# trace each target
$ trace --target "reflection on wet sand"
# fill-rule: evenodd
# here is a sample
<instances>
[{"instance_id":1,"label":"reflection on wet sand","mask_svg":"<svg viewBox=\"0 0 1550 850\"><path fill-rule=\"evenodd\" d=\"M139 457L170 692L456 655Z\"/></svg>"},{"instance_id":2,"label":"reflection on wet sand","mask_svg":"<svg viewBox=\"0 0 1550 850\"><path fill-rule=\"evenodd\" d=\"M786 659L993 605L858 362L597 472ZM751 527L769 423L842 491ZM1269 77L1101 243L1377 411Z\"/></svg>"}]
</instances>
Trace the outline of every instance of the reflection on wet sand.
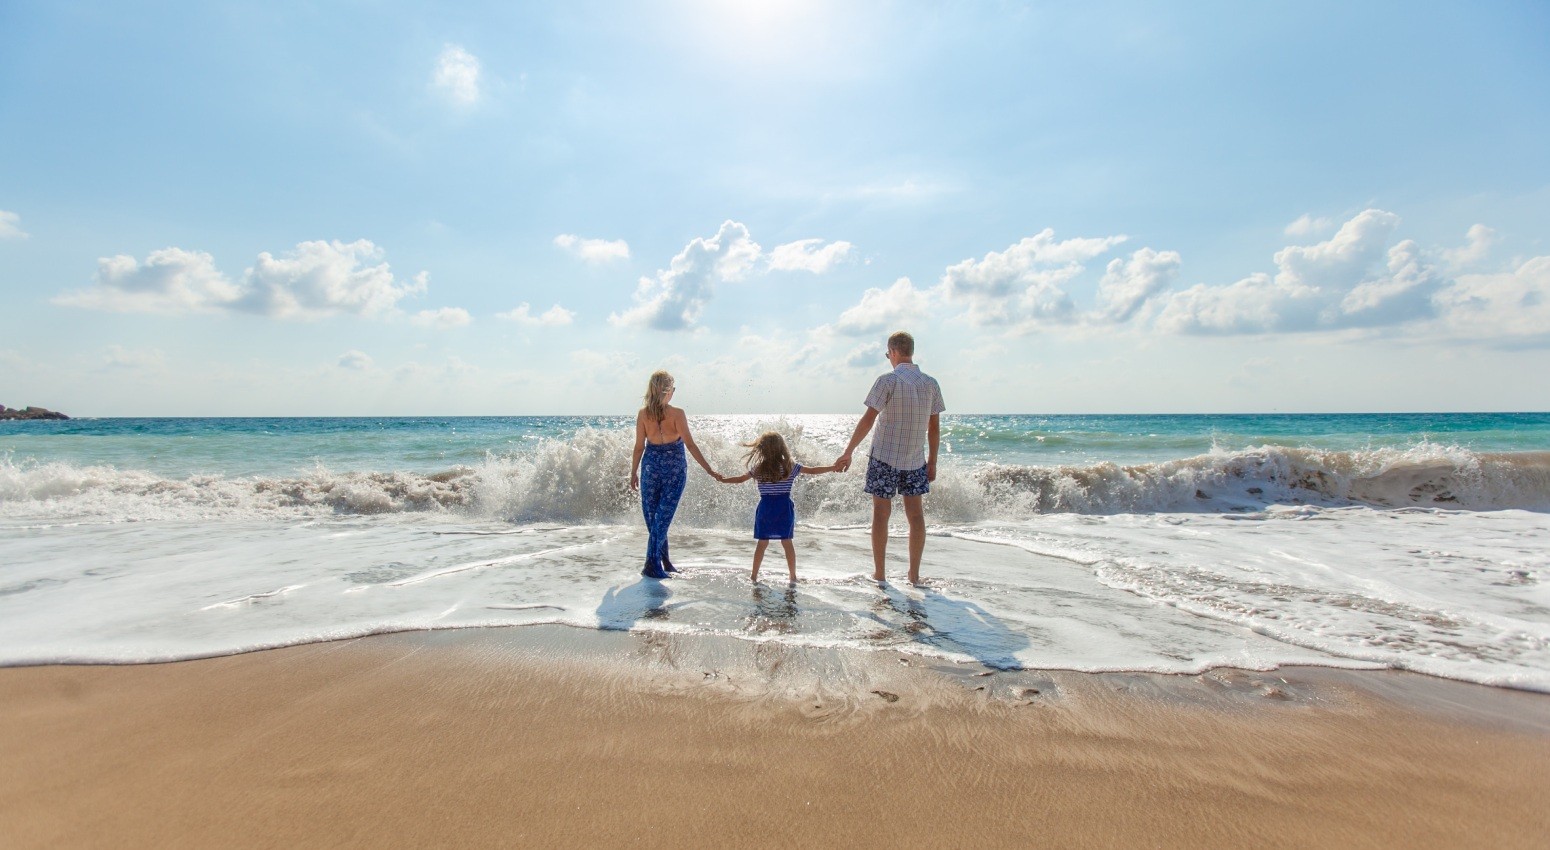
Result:
<instances>
[{"instance_id":1,"label":"reflection on wet sand","mask_svg":"<svg viewBox=\"0 0 1550 850\"><path fill-rule=\"evenodd\" d=\"M791 634L798 631L795 620L798 612L796 604L796 586L788 586L782 591L776 591L762 584L756 584L753 588L754 608L747 617L745 628L749 633L756 634L774 633L779 634Z\"/></svg>"}]
</instances>

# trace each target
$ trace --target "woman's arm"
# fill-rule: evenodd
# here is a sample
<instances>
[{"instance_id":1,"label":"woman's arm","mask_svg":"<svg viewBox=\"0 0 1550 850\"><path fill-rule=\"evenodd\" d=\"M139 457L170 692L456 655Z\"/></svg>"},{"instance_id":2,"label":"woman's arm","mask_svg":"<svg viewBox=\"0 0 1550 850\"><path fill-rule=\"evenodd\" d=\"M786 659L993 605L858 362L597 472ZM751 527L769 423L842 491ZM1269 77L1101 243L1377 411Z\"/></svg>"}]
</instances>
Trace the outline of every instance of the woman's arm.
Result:
<instances>
[{"instance_id":1,"label":"woman's arm","mask_svg":"<svg viewBox=\"0 0 1550 850\"><path fill-rule=\"evenodd\" d=\"M637 413L634 443L630 468L629 486L633 490L638 490L639 484L638 470L643 453L646 436L644 424L644 411Z\"/></svg>"},{"instance_id":2,"label":"woman's arm","mask_svg":"<svg viewBox=\"0 0 1550 850\"><path fill-rule=\"evenodd\" d=\"M699 448L692 437L686 414L682 409L677 409L676 414L679 420L680 430L686 448L695 461L704 469L706 473L715 476L715 471L704 458Z\"/></svg>"}]
</instances>

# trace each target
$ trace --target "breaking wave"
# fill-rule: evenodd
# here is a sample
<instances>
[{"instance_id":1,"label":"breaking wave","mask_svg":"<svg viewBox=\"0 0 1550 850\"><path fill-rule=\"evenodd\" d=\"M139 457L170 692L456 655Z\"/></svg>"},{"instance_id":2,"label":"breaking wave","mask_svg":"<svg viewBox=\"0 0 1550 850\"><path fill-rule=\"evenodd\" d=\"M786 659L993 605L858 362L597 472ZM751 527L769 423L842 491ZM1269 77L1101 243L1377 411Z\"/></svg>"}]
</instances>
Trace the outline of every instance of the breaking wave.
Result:
<instances>
[{"instance_id":1,"label":"breaking wave","mask_svg":"<svg viewBox=\"0 0 1550 850\"><path fill-rule=\"evenodd\" d=\"M1180 460L1135 465L1025 466L961 462L945 454L930 498L933 521L1017 520L1048 513L1091 514L1254 511L1276 504L1394 508L1420 507L1478 511L1506 509L1550 510L1550 452L1478 453L1454 446L1422 443L1406 448L1341 451L1275 446L1223 449ZM145 520L250 515L368 515L436 511L518 522L618 522L638 519L638 501L627 485L631 449L628 432L587 430L565 440L550 440L522 453L488 456L483 462L430 473L403 471L334 471L323 466L289 477L199 475L173 479L135 470L0 458L0 516ZM864 460L845 474L805 477L794 492L803 521L830 525L866 521L870 500L861 490ZM691 525L736 527L746 523L754 498L750 488L720 485L693 470L677 517ZM701 447L717 469L738 470L742 449L732 442L701 439ZM835 450L797 434L791 438L797 459L825 464Z\"/></svg>"}]
</instances>

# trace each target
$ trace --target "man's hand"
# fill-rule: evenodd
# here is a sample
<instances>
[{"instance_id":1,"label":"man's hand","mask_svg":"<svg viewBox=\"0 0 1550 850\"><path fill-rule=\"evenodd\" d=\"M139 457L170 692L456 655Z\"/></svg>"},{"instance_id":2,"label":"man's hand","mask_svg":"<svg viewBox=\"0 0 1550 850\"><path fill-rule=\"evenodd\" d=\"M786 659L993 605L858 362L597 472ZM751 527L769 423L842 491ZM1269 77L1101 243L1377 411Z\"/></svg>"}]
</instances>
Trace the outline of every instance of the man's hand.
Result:
<instances>
[{"instance_id":1,"label":"man's hand","mask_svg":"<svg viewBox=\"0 0 1550 850\"><path fill-rule=\"evenodd\" d=\"M928 482L935 482L937 474L937 465L935 459L927 462L926 469Z\"/></svg>"},{"instance_id":2,"label":"man's hand","mask_svg":"<svg viewBox=\"0 0 1550 850\"><path fill-rule=\"evenodd\" d=\"M836 460L833 465L836 472L846 472L851 464L851 452L847 451Z\"/></svg>"}]
</instances>

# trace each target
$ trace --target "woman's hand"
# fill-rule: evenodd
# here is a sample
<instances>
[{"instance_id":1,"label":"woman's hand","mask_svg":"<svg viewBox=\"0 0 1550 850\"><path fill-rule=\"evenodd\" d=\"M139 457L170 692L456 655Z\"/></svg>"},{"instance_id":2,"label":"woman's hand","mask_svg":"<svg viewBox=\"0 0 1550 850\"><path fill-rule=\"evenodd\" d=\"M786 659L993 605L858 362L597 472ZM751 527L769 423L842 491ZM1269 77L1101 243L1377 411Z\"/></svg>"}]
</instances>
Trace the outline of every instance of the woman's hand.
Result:
<instances>
[{"instance_id":1,"label":"woman's hand","mask_svg":"<svg viewBox=\"0 0 1550 850\"><path fill-rule=\"evenodd\" d=\"M639 480L638 473L632 470L629 481L629 486L632 491L638 491L639 487Z\"/></svg>"},{"instance_id":2,"label":"woman's hand","mask_svg":"<svg viewBox=\"0 0 1550 850\"><path fill-rule=\"evenodd\" d=\"M715 480L721 483L726 483L726 476L716 471L712 470L710 474Z\"/></svg>"}]
</instances>

